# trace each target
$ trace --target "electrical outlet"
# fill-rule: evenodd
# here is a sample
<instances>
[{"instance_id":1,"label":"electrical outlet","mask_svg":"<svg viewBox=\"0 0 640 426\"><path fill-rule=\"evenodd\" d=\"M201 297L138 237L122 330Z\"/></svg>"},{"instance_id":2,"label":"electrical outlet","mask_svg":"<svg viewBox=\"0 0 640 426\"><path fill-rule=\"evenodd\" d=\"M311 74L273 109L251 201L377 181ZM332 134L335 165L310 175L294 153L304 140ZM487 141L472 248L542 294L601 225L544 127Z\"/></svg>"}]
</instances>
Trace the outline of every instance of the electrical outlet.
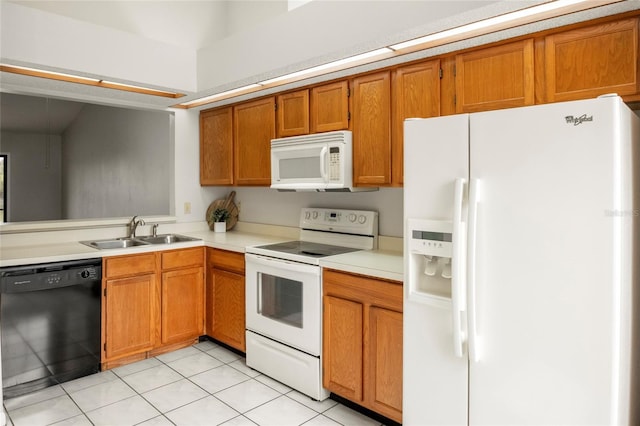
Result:
<instances>
[{"instance_id":1,"label":"electrical outlet","mask_svg":"<svg viewBox=\"0 0 640 426\"><path fill-rule=\"evenodd\" d=\"M191 214L191 203L189 202L185 202L184 205L184 214Z\"/></svg>"}]
</instances>

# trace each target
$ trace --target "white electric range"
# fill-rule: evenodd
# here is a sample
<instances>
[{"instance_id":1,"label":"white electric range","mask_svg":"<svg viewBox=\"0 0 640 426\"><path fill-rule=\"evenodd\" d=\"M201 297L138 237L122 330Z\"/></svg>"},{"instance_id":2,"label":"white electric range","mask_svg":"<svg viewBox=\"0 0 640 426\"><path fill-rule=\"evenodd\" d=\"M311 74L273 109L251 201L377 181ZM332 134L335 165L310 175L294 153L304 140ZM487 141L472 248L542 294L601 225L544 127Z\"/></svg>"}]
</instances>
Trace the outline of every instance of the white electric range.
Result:
<instances>
[{"instance_id":1,"label":"white electric range","mask_svg":"<svg viewBox=\"0 0 640 426\"><path fill-rule=\"evenodd\" d=\"M300 215L300 240L246 248L246 362L248 366L269 376L317 400L325 400L330 394L322 386L322 291L320 258L361 250L377 249L378 229L378 213L371 211L316 208L303 208Z\"/></svg>"}]
</instances>

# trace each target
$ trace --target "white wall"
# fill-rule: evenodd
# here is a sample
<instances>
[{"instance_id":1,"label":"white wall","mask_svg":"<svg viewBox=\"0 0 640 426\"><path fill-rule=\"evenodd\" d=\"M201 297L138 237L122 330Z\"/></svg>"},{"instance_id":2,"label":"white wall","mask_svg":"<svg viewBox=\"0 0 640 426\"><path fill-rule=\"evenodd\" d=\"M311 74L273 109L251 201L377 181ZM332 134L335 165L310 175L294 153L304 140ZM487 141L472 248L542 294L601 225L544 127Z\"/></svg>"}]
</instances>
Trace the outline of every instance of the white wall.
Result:
<instances>
[{"instance_id":1,"label":"white wall","mask_svg":"<svg viewBox=\"0 0 640 426\"><path fill-rule=\"evenodd\" d=\"M317 207L368 210L378 211L379 215L379 234L389 236L402 237L403 231L403 190L399 188L381 188L377 191L373 192L347 193L281 192L267 188L236 188L236 204L240 203L239 221L253 222L298 227L300 210L304 207Z\"/></svg>"},{"instance_id":2,"label":"white wall","mask_svg":"<svg viewBox=\"0 0 640 426\"><path fill-rule=\"evenodd\" d=\"M408 29L493 4L497 1L313 1L287 13L277 15L272 19L216 42L198 51L198 86L200 90L227 85L232 82L262 75L269 77L279 75L308 66L324 63L352 54L359 53L383 46L385 42L406 40L396 38ZM259 81L254 78L251 82Z\"/></svg>"},{"instance_id":3,"label":"white wall","mask_svg":"<svg viewBox=\"0 0 640 426\"><path fill-rule=\"evenodd\" d=\"M146 215L168 215L170 211L170 192L172 184L173 152L171 144L170 114L166 112L133 110L90 105L86 105L63 134L62 156L63 170L63 216L70 219L129 216L133 214Z\"/></svg>"},{"instance_id":4,"label":"white wall","mask_svg":"<svg viewBox=\"0 0 640 426\"><path fill-rule=\"evenodd\" d=\"M8 2L2 1L0 5L0 52L3 60L15 64L22 64L64 70L119 80L185 92L196 92L196 51L178 47L134 35L130 33L92 24Z\"/></svg>"},{"instance_id":5,"label":"white wall","mask_svg":"<svg viewBox=\"0 0 640 426\"><path fill-rule=\"evenodd\" d=\"M5 131L0 134L0 152L8 155L8 221L28 221L61 219L61 137L57 135L15 133Z\"/></svg>"},{"instance_id":6,"label":"white wall","mask_svg":"<svg viewBox=\"0 0 640 426\"><path fill-rule=\"evenodd\" d=\"M199 181L199 112L192 110L175 110L175 117L175 203L175 215L178 221L183 222L201 221L205 220L206 210L211 202L220 198L225 198L231 188L226 187L201 187ZM191 203L191 213L184 213L184 203Z\"/></svg>"}]
</instances>

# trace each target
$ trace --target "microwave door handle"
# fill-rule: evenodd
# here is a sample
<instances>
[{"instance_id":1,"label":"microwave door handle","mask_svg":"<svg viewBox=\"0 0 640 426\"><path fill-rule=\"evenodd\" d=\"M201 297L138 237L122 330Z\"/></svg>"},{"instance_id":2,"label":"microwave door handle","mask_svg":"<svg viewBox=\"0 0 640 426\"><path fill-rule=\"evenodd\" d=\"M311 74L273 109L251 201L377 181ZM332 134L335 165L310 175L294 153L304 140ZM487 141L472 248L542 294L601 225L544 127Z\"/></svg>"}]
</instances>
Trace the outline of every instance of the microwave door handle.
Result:
<instances>
[{"instance_id":1,"label":"microwave door handle","mask_svg":"<svg viewBox=\"0 0 640 426\"><path fill-rule=\"evenodd\" d=\"M326 168L326 164L328 148L329 147L325 146L321 149L320 156L320 171L322 178L324 182L328 182L328 176Z\"/></svg>"}]
</instances>

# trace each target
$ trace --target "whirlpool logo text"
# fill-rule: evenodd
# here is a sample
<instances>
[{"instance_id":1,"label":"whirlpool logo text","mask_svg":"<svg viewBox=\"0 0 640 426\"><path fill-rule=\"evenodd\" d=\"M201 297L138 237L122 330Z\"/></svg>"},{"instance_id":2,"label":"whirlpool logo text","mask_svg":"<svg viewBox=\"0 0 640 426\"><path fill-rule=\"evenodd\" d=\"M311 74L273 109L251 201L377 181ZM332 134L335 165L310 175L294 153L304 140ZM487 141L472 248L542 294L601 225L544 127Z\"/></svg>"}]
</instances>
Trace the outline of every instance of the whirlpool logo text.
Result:
<instances>
[{"instance_id":1,"label":"whirlpool logo text","mask_svg":"<svg viewBox=\"0 0 640 426\"><path fill-rule=\"evenodd\" d=\"M567 124L572 124L575 126L579 125L585 122L589 122L593 121L593 116L588 116L584 114L578 117L577 117L570 115L571 116L566 116L565 119Z\"/></svg>"}]
</instances>

